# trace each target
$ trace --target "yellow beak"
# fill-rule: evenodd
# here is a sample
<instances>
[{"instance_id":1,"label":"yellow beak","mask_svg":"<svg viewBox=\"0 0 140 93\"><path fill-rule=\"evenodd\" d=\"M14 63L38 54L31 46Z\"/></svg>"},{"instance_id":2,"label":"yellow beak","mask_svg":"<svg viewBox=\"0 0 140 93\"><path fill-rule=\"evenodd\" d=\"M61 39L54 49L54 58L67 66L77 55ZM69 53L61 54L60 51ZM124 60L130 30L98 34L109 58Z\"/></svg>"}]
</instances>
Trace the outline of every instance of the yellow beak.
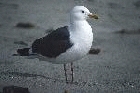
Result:
<instances>
[{"instance_id":1,"label":"yellow beak","mask_svg":"<svg viewBox=\"0 0 140 93\"><path fill-rule=\"evenodd\" d=\"M98 16L96 14L92 14L92 13L88 15L90 19L91 18L98 19Z\"/></svg>"}]
</instances>

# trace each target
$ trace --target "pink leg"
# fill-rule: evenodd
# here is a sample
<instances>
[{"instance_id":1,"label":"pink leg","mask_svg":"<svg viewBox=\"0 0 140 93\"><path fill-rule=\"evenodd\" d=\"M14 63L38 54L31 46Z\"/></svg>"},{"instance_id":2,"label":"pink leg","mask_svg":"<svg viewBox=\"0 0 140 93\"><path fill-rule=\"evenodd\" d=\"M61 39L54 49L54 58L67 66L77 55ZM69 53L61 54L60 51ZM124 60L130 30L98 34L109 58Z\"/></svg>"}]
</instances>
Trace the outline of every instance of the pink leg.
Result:
<instances>
[{"instance_id":1,"label":"pink leg","mask_svg":"<svg viewBox=\"0 0 140 93\"><path fill-rule=\"evenodd\" d=\"M71 80L72 78L71 82L73 82L74 78L74 72L73 63L71 63Z\"/></svg>"},{"instance_id":2,"label":"pink leg","mask_svg":"<svg viewBox=\"0 0 140 93\"><path fill-rule=\"evenodd\" d=\"M73 63L69 64L64 64L64 68L65 74L66 83L72 82L71 83L74 81L74 76ZM69 68L69 69L68 70L68 68Z\"/></svg>"},{"instance_id":3,"label":"pink leg","mask_svg":"<svg viewBox=\"0 0 140 93\"><path fill-rule=\"evenodd\" d=\"M68 83L67 73L66 64L64 64L64 68L65 74L66 83Z\"/></svg>"}]
</instances>

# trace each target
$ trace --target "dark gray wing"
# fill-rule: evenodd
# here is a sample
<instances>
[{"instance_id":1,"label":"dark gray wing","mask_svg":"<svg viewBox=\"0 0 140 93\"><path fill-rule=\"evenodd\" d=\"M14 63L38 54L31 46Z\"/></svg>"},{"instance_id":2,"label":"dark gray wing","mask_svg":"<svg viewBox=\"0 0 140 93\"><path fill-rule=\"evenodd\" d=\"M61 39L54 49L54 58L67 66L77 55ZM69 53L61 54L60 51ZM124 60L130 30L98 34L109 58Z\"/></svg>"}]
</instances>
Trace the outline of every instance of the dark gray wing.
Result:
<instances>
[{"instance_id":1,"label":"dark gray wing","mask_svg":"<svg viewBox=\"0 0 140 93\"><path fill-rule=\"evenodd\" d=\"M37 39L33 42L32 47L32 51L33 53L37 53L47 57L54 58L52 57L56 57L62 53L66 52L66 50L70 48L70 46L71 48L73 44L70 42L70 35L68 29L68 27L66 26L64 27L62 27L57 29L51 33L44 37L39 39Z\"/></svg>"}]
</instances>

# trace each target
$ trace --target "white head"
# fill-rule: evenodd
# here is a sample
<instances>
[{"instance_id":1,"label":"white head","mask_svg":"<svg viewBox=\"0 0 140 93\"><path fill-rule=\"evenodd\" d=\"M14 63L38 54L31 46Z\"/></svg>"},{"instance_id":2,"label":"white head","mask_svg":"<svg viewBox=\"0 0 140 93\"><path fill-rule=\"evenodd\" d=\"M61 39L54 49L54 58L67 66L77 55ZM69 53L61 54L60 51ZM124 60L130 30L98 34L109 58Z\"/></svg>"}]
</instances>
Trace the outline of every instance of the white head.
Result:
<instances>
[{"instance_id":1,"label":"white head","mask_svg":"<svg viewBox=\"0 0 140 93\"><path fill-rule=\"evenodd\" d=\"M86 18L91 18L98 19L98 16L94 14L90 13L90 12L86 7L82 6L76 6L71 10L70 15L71 20L75 20L80 21L88 19Z\"/></svg>"}]
</instances>

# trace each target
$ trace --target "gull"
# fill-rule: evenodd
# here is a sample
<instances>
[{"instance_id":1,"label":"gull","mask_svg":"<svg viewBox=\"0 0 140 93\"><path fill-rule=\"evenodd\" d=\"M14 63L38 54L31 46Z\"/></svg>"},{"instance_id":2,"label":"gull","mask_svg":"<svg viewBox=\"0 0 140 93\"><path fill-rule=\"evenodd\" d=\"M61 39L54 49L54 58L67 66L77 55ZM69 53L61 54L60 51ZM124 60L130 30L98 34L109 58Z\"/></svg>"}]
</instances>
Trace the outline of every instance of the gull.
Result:
<instances>
[{"instance_id":1,"label":"gull","mask_svg":"<svg viewBox=\"0 0 140 93\"><path fill-rule=\"evenodd\" d=\"M74 78L73 67L73 62L74 62L81 59L88 54L89 51L92 45L93 39L93 34L92 29L88 22L86 20L90 18L98 19L98 17L97 15L90 12L86 7L82 6L75 6L70 12L69 24L66 26L61 27L56 29L47 35L46 35L43 37L35 40L29 48L25 48L19 49L17 51L18 55L23 56L35 56L39 59L45 61L50 62L54 64L62 64L64 65L65 77L67 83L69 82L73 82ZM67 69L66 68L68 63L70 63L71 69L71 77L69 81L68 79Z\"/></svg>"}]
</instances>

